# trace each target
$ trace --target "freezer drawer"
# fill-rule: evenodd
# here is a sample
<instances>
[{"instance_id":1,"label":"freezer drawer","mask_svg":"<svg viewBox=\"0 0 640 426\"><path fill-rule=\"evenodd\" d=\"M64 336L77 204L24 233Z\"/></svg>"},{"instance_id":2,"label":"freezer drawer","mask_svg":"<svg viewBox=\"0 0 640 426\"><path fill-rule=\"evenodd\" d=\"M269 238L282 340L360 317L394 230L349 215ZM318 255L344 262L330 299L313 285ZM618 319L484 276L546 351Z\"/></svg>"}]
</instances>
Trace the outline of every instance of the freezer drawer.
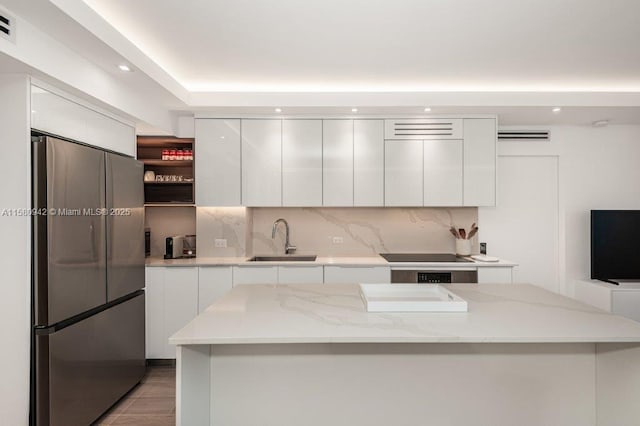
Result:
<instances>
[{"instance_id":1,"label":"freezer drawer","mask_svg":"<svg viewBox=\"0 0 640 426\"><path fill-rule=\"evenodd\" d=\"M144 323L144 292L137 296L88 318L49 335L36 337L36 417L38 426L62 426L87 425L95 420L141 380L145 372Z\"/></svg>"}]
</instances>

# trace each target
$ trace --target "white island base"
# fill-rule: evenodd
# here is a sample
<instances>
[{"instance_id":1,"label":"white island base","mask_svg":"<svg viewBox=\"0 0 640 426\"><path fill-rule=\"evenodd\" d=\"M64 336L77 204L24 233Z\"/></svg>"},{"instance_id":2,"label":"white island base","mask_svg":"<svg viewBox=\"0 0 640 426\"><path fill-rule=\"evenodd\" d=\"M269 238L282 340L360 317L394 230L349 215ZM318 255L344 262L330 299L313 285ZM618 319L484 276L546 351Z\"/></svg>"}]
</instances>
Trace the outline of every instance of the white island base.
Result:
<instances>
[{"instance_id":1,"label":"white island base","mask_svg":"<svg viewBox=\"0 0 640 426\"><path fill-rule=\"evenodd\" d=\"M468 313L373 314L365 312L356 286L241 286L233 291L174 336L171 341L177 344L177 420L179 425L480 425L637 425L640 413L640 325L531 286L447 286L469 302Z\"/></svg>"}]
</instances>

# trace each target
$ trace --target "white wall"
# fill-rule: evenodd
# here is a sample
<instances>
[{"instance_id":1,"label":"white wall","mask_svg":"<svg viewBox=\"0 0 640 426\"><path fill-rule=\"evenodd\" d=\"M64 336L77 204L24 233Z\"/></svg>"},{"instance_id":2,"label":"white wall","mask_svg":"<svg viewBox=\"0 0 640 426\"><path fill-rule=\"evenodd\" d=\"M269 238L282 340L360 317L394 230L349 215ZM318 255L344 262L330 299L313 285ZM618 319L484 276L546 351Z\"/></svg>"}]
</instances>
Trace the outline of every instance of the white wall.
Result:
<instances>
[{"instance_id":1,"label":"white wall","mask_svg":"<svg viewBox=\"0 0 640 426\"><path fill-rule=\"evenodd\" d=\"M612 125L604 128L594 128L590 126L537 126L551 131L551 142L499 142L498 154L502 156L557 155L559 159L559 238L560 292L573 295L573 282L577 279L588 278L590 273L590 245L589 213L590 209L640 209L640 126L618 126ZM483 212L487 211L480 207L479 212L480 239L482 242ZM527 242L513 238L513 244L527 244ZM518 275L518 281L527 281L527 277ZM500 175L498 179L509 179L509 176ZM532 224L532 226L544 226L544 224ZM526 129L535 129L533 125ZM518 262L520 259L509 259Z\"/></svg>"},{"instance_id":2,"label":"white wall","mask_svg":"<svg viewBox=\"0 0 640 426\"><path fill-rule=\"evenodd\" d=\"M28 420L29 386L30 310L30 218L26 216L12 216L0 215L0 231L5 243L0 245L0 270L2 274L0 281L0 316L2 349L0 353L0 412L2 417L0 423L8 425L26 425ZM10 152L0 168L0 212L6 208L30 208L30 140L29 117L30 113L29 96L29 78L24 75L0 75L0 99L11 101L0 102L0 128L2 132L0 139L0 149Z\"/></svg>"}]
</instances>

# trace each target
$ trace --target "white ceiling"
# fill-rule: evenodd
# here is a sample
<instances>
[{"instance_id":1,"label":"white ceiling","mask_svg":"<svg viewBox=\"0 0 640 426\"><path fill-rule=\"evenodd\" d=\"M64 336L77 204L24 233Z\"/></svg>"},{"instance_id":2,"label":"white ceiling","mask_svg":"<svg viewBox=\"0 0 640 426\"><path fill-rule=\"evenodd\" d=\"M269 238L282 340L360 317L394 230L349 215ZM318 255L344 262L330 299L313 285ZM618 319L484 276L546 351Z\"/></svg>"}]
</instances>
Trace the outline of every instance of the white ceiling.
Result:
<instances>
[{"instance_id":1,"label":"white ceiling","mask_svg":"<svg viewBox=\"0 0 640 426\"><path fill-rule=\"evenodd\" d=\"M640 24L640 0L458 0L454 1L436 0L193 0L171 1L145 0L83 0L190 92L231 91L239 92L282 91L318 92L323 91L523 91L640 92Z\"/></svg>"}]
</instances>

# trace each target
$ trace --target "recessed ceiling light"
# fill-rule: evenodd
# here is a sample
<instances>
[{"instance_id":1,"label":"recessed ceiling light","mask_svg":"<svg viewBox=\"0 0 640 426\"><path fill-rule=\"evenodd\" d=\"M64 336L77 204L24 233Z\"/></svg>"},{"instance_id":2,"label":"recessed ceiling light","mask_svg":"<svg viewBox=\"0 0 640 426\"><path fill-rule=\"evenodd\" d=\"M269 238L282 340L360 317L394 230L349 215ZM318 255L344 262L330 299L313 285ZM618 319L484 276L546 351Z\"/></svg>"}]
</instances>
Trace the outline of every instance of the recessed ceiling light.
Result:
<instances>
[{"instance_id":1,"label":"recessed ceiling light","mask_svg":"<svg viewBox=\"0 0 640 426\"><path fill-rule=\"evenodd\" d=\"M425 107L424 110L424 112L430 112L431 110L431 108L429 107Z\"/></svg>"},{"instance_id":2,"label":"recessed ceiling light","mask_svg":"<svg viewBox=\"0 0 640 426\"><path fill-rule=\"evenodd\" d=\"M126 72L130 72L132 71L131 67L126 64L120 64L118 67L121 71Z\"/></svg>"},{"instance_id":3,"label":"recessed ceiling light","mask_svg":"<svg viewBox=\"0 0 640 426\"><path fill-rule=\"evenodd\" d=\"M355 113L359 111L358 110L357 108L352 108L351 111Z\"/></svg>"},{"instance_id":4,"label":"recessed ceiling light","mask_svg":"<svg viewBox=\"0 0 640 426\"><path fill-rule=\"evenodd\" d=\"M282 112L282 109L280 108L275 108L275 112L279 112L278 113Z\"/></svg>"},{"instance_id":5,"label":"recessed ceiling light","mask_svg":"<svg viewBox=\"0 0 640 426\"><path fill-rule=\"evenodd\" d=\"M552 110L552 112L557 113L561 112L561 108L559 107L554 107Z\"/></svg>"}]
</instances>

